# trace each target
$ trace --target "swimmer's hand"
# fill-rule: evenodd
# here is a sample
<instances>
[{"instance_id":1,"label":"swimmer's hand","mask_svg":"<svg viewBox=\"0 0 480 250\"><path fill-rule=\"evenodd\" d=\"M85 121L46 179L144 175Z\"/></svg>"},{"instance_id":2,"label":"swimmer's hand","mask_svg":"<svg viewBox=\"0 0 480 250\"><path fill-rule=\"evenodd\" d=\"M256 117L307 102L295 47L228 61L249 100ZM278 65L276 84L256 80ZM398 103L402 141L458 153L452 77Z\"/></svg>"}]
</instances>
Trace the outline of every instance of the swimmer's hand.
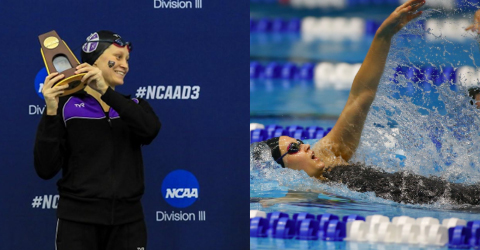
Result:
<instances>
[{"instance_id":1,"label":"swimmer's hand","mask_svg":"<svg viewBox=\"0 0 480 250\"><path fill-rule=\"evenodd\" d=\"M423 12L417 10L425 4L425 0L409 0L397 8L382 24L377 31L377 36L390 39L401 29L409 22L422 14Z\"/></svg>"},{"instance_id":2,"label":"swimmer's hand","mask_svg":"<svg viewBox=\"0 0 480 250\"><path fill-rule=\"evenodd\" d=\"M465 29L466 31L470 30L474 32L480 33L480 10L477 10L474 16L473 20L473 24L472 24Z\"/></svg>"}]
</instances>

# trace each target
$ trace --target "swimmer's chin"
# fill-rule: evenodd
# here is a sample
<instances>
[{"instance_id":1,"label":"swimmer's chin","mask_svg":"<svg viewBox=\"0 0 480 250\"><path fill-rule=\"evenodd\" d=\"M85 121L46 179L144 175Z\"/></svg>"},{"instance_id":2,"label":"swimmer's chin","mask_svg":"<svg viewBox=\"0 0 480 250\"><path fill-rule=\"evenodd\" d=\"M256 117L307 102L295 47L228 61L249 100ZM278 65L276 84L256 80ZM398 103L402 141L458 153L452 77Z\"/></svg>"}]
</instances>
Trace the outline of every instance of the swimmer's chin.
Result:
<instances>
[{"instance_id":1,"label":"swimmer's chin","mask_svg":"<svg viewBox=\"0 0 480 250\"><path fill-rule=\"evenodd\" d=\"M318 166L318 171L314 174L310 176L320 180L327 180L324 176L323 178L323 174L326 169L325 165L322 161Z\"/></svg>"}]
</instances>

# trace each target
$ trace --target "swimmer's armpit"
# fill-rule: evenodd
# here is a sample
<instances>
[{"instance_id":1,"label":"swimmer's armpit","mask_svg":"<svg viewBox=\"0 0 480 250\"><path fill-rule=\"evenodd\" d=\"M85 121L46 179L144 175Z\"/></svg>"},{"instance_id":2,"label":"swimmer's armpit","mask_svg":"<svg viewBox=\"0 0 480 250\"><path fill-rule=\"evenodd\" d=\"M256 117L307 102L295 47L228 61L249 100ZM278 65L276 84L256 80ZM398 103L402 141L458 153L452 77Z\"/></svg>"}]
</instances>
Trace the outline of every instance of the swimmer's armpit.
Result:
<instances>
[{"instance_id":1,"label":"swimmer's armpit","mask_svg":"<svg viewBox=\"0 0 480 250\"><path fill-rule=\"evenodd\" d=\"M343 165L347 164L347 161L342 158L341 153L341 146L339 143L333 142L328 138L324 138L315 144L312 150L313 150L318 157L325 163L325 167L328 168L333 167L339 165Z\"/></svg>"}]
</instances>

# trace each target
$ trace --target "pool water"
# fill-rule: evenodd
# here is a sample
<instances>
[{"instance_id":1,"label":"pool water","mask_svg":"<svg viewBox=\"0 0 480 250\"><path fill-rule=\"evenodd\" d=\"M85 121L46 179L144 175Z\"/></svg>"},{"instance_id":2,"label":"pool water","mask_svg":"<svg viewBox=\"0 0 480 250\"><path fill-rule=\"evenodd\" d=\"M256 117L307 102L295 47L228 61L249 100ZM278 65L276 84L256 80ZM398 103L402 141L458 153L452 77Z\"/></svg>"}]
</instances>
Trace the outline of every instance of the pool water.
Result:
<instances>
[{"instance_id":1,"label":"pool water","mask_svg":"<svg viewBox=\"0 0 480 250\"><path fill-rule=\"evenodd\" d=\"M333 127L348 98L349 90L325 90L317 89L312 81L253 80L251 81L250 102L250 122L264 124L264 125L275 124L282 126L297 125L305 127L312 125L326 128Z\"/></svg>"},{"instance_id":2,"label":"pool water","mask_svg":"<svg viewBox=\"0 0 480 250\"><path fill-rule=\"evenodd\" d=\"M342 185L328 185L315 180L308 176L303 172L275 167L269 165L259 166L252 163L250 177L250 210L260 210L267 213L276 212L283 212L288 214L291 219L295 213L306 212L315 215L329 213L342 217L354 214L366 217L372 215L383 215L392 219L398 216L408 216L413 218L430 217L439 219L441 224L443 219L456 218L468 221L479 220L480 206L462 205L453 205L443 201L428 205L401 204L376 197L374 193L361 193L352 191ZM384 249L388 248L397 249L443 249L439 247L411 245L356 242L330 242L319 240L305 241L307 240L265 238L252 238L250 240L251 249ZM305 143L314 143L314 140L306 140Z\"/></svg>"},{"instance_id":3,"label":"pool water","mask_svg":"<svg viewBox=\"0 0 480 250\"><path fill-rule=\"evenodd\" d=\"M443 208L436 206L405 205L390 203L386 201L368 201L368 199L360 199L350 198L328 194L317 194L317 197L313 194L308 198L276 203L272 199L286 196L287 191L251 191L250 209L264 211L268 213L279 211L288 213L291 219L294 213L307 212L315 215L327 213L334 214L341 217L353 214L364 216L374 215L378 214L387 216L391 219L397 216L408 216L413 218L428 217L433 217L439 219L441 224L443 219L456 218L463 219L467 221L479 220L480 207L450 208ZM424 246L400 244L367 243L363 242L332 242L319 240L311 241L291 239L255 238L250 238L250 249L360 249L447 249L447 247Z\"/></svg>"}]
</instances>

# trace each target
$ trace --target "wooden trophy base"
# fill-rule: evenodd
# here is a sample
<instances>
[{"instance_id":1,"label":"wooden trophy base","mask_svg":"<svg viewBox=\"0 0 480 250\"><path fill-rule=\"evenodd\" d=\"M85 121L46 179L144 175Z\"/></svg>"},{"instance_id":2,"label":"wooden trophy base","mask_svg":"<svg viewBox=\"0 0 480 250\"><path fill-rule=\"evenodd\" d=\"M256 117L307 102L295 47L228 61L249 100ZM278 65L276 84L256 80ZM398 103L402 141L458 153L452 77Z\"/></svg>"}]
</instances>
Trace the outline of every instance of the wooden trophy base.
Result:
<instances>
[{"instance_id":1,"label":"wooden trophy base","mask_svg":"<svg viewBox=\"0 0 480 250\"><path fill-rule=\"evenodd\" d=\"M86 83L82 83L81 80L86 73L78 74L74 75L76 74L72 73L75 72L75 68L74 68L63 71L63 72L59 73L62 74L67 75L74 74L69 77L65 78L58 82L53 86L51 87L57 86L61 86L67 84L69 85L69 87L65 89L63 94L59 95L62 96L66 96L77 92L83 89L84 89L87 84Z\"/></svg>"}]
</instances>

